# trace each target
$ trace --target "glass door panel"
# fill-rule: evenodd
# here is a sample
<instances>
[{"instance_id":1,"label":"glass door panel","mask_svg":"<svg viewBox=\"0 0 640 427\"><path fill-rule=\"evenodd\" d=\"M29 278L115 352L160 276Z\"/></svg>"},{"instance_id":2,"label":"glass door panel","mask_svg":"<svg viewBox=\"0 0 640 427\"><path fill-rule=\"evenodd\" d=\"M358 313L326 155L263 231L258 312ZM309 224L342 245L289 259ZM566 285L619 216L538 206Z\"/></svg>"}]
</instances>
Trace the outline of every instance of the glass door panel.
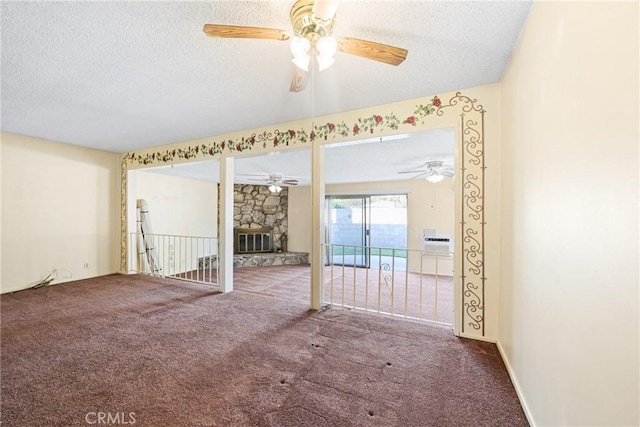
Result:
<instances>
[{"instance_id":1,"label":"glass door panel","mask_svg":"<svg viewBox=\"0 0 640 427\"><path fill-rule=\"evenodd\" d=\"M328 241L331 245L328 256L329 262L333 264L363 267L369 267L368 235L369 231L369 198L360 196L354 197L337 196L327 198L328 210Z\"/></svg>"},{"instance_id":2,"label":"glass door panel","mask_svg":"<svg viewBox=\"0 0 640 427\"><path fill-rule=\"evenodd\" d=\"M371 195L369 202L369 227L370 231L369 242L371 247L370 254L370 268L379 269L383 264L392 265L395 271L406 271L407 259L407 194L398 195Z\"/></svg>"}]
</instances>

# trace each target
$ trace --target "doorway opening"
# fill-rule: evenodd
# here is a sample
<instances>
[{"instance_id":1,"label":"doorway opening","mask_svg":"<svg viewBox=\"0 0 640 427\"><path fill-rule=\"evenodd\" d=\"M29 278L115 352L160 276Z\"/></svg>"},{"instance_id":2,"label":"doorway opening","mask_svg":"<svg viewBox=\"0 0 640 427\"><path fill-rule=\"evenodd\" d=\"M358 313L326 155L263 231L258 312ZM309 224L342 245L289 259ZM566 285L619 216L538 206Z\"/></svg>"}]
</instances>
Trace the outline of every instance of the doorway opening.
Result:
<instances>
[{"instance_id":1,"label":"doorway opening","mask_svg":"<svg viewBox=\"0 0 640 427\"><path fill-rule=\"evenodd\" d=\"M323 302L352 309L452 326L454 309L453 292L453 224L453 181L449 180L434 184L416 180L405 182L413 191L403 192L399 189L385 194L364 194L330 195L325 198L325 260Z\"/></svg>"}]
</instances>

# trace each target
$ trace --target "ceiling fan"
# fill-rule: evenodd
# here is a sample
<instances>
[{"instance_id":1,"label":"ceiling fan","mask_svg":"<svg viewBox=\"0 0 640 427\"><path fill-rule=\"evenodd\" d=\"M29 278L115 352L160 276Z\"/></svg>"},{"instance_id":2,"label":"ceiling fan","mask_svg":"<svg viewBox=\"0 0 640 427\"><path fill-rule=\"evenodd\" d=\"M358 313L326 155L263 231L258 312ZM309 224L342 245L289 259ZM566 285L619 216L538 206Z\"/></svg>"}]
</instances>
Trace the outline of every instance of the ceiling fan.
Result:
<instances>
[{"instance_id":1,"label":"ceiling fan","mask_svg":"<svg viewBox=\"0 0 640 427\"><path fill-rule=\"evenodd\" d=\"M305 89L308 78L307 72L317 64L320 72L334 63L334 55L338 51L397 66L405 60L408 52L406 49L370 41L346 37L336 39L331 36L335 22L335 15L338 4L338 0L297 0L291 9L290 16L293 32L293 36L290 47L293 57L292 61L296 66L290 89L293 93ZM222 38L244 38L267 39L285 41L291 39L291 34L285 30L259 27L237 26L217 24L205 24L203 30L207 36Z\"/></svg>"},{"instance_id":2,"label":"ceiling fan","mask_svg":"<svg viewBox=\"0 0 640 427\"><path fill-rule=\"evenodd\" d=\"M277 174L269 174L268 177L260 178L250 178L247 180L254 181L261 181L265 183L261 185L266 185L272 193L279 193L282 189L282 187L290 186L294 186L298 185L299 180L291 178L285 178L281 175Z\"/></svg>"},{"instance_id":3,"label":"ceiling fan","mask_svg":"<svg viewBox=\"0 0 640 427\"><path fill-rule=\"evenodd\" d=\"M418 170L405 171L397 172L400 174L409 174L414 173L418 175L413 176L412 179L423 177L428 181L432 183L436 183L442 181L446 177L454 177L454 172L452 167L447 165L442 161L434 160L426 163L423 168Z\"/></svg>"}]
</instances>

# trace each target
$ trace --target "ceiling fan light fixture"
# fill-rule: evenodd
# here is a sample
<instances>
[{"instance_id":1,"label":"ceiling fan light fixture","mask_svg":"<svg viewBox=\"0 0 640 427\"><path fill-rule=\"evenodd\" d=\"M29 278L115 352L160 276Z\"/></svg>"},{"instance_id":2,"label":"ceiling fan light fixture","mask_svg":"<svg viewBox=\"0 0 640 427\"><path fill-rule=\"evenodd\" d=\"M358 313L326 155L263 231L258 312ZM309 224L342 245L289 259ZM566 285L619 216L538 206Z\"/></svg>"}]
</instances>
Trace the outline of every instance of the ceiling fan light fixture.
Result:
<instances>
[{"instance_id":1,"label":"ceiling fan light fixture","mask_svg":"<svg viewBox=\"0 0 640 427\"><path fill-rule=\"evenodd\" d=\"M322 37L316 42L316 47L320 56L332 57L336 54L337 50L337 40L333 37L328 36Z\"/></svg>"},{"instance_id":2,"label":"ceiling fan light fixture","mask_svg":"<svg viewBox=\"0 0 640 427\"><path fill-rule=\"evenodd\" d=\"M311 59L309 55L305 54L301 55L293 58L292 61L297 67L304 71L308 71L309 67L310 59Z\"/></svg>"},{"instance_id":3,"label":"ceiling fan light fixture","mask_svg":"<svg viewBox=\"0 0 640 427\"><path fill-rule=\"evenodd\" d=\"M334 57L329 56L319 55L317 58L318 67L319 71L322 71L330 67L335 61Z\"/></svg>"},{"instance_id":4,"label":"ceiling fan light fixture","mask_svg":"<svg viewBox=\"0 0 640 427\"><path fill-rule=\"evenodd\" d=\"M293 37L290 46L291 53L295 57L305 54L309 51L310 47L310 41L303 37Z\"/></svg>"},{"instance_id":5,"label":"ceiling fan light fixture","mask_svg":"<svg viewBox=\"0 0 640 427\"><path fill-rule=\"evenodd\" d=\"M429 175L425 178L428 182L433 183L437 183L443 180L444 178L444 176L437 173L432 173L434 174Z\"/></svg>"},{"instance_id":6,"label":"ceiling fan light fixture","mask_svg":"<svg viewBox=\"0 0 640 427\"><path fill-rule=\"evenodd\" d=\"M316 43L316 49L318 54L317 59L319 71L322 71L330 67L335 61L334 57L337 51L337 42L335 38L326 36L328 37L321 37Z\"/></svg>"},{"instance_id":7,"label":"ceiling fan light fixture","mask_svg":"<svg viewBox=\"0 0 640 427\"><path fill-rule=\"evenodd\" d=\"M283 189L278 185L274 184L270 184L268 188L271 193L278 193Z\"/></svg>"},{"instance_id":8,"label":"ceiling fan light fixture","mask_svg":"<svg viewBox=\"0 0 640 427\"><path fill-rule=\"evenodd\" d=\"M298 67L304 71L308 71L310 59L310 57L308 54L311 46L309 40L303 37L294 37L291 42L290 49L293 56L292 62Z\"/></svg>"}]
</instances>

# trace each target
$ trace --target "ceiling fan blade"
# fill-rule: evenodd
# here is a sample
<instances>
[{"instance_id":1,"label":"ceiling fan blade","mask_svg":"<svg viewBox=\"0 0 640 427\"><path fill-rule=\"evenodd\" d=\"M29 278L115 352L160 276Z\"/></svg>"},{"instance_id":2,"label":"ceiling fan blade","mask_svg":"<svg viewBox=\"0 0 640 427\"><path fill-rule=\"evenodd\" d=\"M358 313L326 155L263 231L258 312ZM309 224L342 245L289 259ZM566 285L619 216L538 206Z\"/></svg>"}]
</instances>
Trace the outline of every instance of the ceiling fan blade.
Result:
<instances>
[{"instance_id":1,"label":"ceiling fan blade","mask_svg":"<svg viewBox=\"0 0 640 427\"><path fill-rule=\"evenodd\" d=\"M295 70L293 76L290 87L290 92L299 92L305 89L307 85L308 79L308 72L305 71L296 66L295 65Z\"/></svg>"},{"instance_id":2,"label":"ceiling fan blade","mask_svg":"<svg viewBox=\"0 0 640 427\"><path fill-rule=\"evenodd\" d=\"M256 178L247 178L248 181L253 181L268 182L269 180L264 178L260 179Z\"/></svg>"},{"instance_id":3,"label":"ceiling fan blade","mask_svg":"<svg viewBox=\"0 0 640 427\"><path fill-rule=\"evenodd\" d=\"M401 171L397 173L402 174L415 173L419 173L430 172L426 170L414 170L412 171Z\"/></svg>"},{"instance_id":4,"label":"ceiling fan blade","mask_svg":"<svg viewBox=\"0 0 640 427\"><path fill-rule=\"evenodd\" d=\"M296 185L298 185L298 180L284 180L280 182L284 183L283 184L295 186Z\"/></svg>"},{"instance_id":5,"label":"ceiling fan blade","mask_svg":"<svg viewBox=\"0 0 640 427\"><path fill-rule=\"evenodd\" d=\"M407 58L408 51L405 49L375 42L347 37L343 37L338 40L338 50L348 54L356 55L361 57L378 61L397 66Z\"/></svg>"},{"instance_id":6,"label":"ceiling fan blade","mask_svg":"<svg viewBox=\"0 0 640 427\"><path fill-rule=\"evenodd\" d=\"M431 171L426 171L428 172L424 172L410 178L411 179L415 179L420 178L426 175L428 175L432 173Z\"/></svg>"},{"instance_id":7,"label":"ceiling fan blade","mask_svg":"<svg viewBox=\"0 0 640 427\"><path fill-rule=\"evenodd\" d=\"M330 21L334 17L337 10L339 1L337 0L315 0L313 4L312 11L313 17L322 21Z\"/></svg>"},{"instance_id":8,"label":"ceiling fan blade","mask_svg":"<svg viewBox=\"0 0 640 427\"><path fill-rule=\"evenodd\" d=\"M229 38L243 38L260 39L287 40L290 38L290 34L285 30L257 27L240 26L209 24L205 24L203 30L206 35L210 37Z\"/></svg>"},{"instance_id":9,"label":"ceiling fan blade","mask_svg":"<svg viewBox=\"0 0 640 427\"><path fill-rule=\"evenodd\" d=\"M454 172L450 170L444 170L440 172L438 173L446 177L452 177L454 176Z\"/></svg>"}]
</instances>

